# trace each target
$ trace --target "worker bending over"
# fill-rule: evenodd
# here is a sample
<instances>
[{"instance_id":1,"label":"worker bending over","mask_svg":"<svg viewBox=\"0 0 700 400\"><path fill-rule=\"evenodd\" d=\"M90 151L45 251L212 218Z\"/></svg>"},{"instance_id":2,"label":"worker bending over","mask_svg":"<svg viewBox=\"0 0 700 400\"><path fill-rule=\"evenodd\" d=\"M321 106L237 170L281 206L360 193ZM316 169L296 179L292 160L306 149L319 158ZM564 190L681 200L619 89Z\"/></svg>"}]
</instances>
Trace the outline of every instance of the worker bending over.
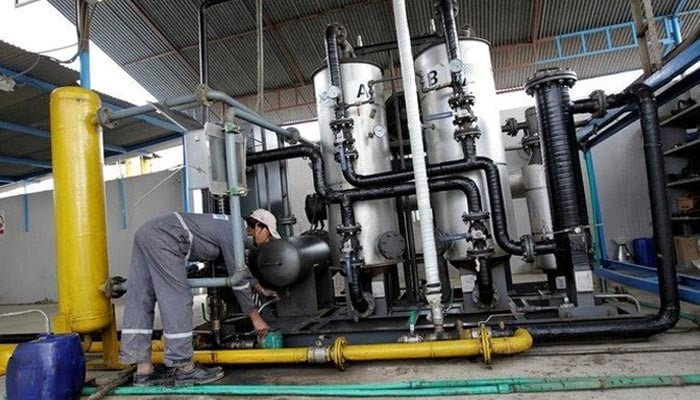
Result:
<instances>
[{"instance_id":1,"label":"worker bending over","mask_svg":"<svg viewBox=\"0 0 700 400\"><path fill-rule=\"evenodd\" d=\"M222 367L206 367L193 363L193 295L187 281L187 261L201 262L216 261L221 255L231 276L235 271L232 225L227 215L173 212L150 220L140 227L135 234L121 334L121 362L127 364L137 364L137 370L134 376L134 386L142 386L171 384L182 385L205 384L221 379L224 375ZM256 333L262 337L270 330L252 301L252 289L265 296L278 296L274 290L265 289L251 276L234 287L234 293L242 309L248 313ZM280 238L276 228L276 218L267 210L257 209L247 217L248 233L253 239L254 246L263 246L271 240ZM154 367L151 361L151 343L156 300L158 305L162 322L165 342L164 365L170 368Z\"/></svg>"}]
</instances>

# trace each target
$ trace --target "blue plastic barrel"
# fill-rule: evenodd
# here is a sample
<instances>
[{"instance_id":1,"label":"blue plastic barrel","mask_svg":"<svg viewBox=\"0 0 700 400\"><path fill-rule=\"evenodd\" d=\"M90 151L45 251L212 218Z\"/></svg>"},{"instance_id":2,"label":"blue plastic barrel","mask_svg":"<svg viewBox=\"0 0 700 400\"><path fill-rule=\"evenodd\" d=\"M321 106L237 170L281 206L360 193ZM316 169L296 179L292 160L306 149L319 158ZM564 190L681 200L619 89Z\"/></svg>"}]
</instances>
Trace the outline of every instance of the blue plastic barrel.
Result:
<instances>
[{"instance_id":1,"label":"blue plastic barrel","mask_svg":"<svg viewBox=\"0 0 700 400\"><path fill-rule=\"evenodd\" d=\"M6 374L6 392L8 400L75 400L80 398L86 371L84 354L78 334L46 335L32 341L19 344L13 353L8 363Z\"/></svg>"},{"instance_id":2,"label":"blue plastic barrel","mask_svg":"<svg viewBox=\"0 0 700 400\"><path fill-rule=\"evenodd\" d=\"M655 243L653 238L639 238L633 240L633 246L637 264L652 267L656 267L656 252Z\"/></svg>"}]
</instances>

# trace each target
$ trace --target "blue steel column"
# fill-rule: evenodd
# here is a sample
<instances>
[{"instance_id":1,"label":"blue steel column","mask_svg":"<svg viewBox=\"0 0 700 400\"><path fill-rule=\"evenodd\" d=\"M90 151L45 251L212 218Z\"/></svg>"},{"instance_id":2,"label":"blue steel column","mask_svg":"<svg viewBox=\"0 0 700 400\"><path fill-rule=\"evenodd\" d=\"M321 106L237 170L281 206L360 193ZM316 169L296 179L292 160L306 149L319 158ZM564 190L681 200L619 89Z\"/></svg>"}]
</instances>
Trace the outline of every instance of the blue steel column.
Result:
<instances>
[{"instance_id":1,"label":"blue steel column","mask_svg":"<svg viewBox=\"0 0 700 400\"><path fill-rule=\"evenodd\" d=\"M24 189L23 197L24 219L25 234L29 232L29 205L27 189L27 185L26 181L24 182L23 183L23 191Z\"/></svg>"},{"instance_id":2,"label":"blue steel column","mask_svg":"<svg viewBox=\"0 0 700 400\"><path fill-rule=\"evenodd\" d=\"M595 255L596 267L601 267L601 259L608 259L604 231L602 224L602 216L597 187L597 183L594 168L594 164L591 149L587 149L584 153L587 174L589 186L589 192L593 223L594 227L595 247L594 245Z\"/></svg>"},{"instance_id":3,"label":"blue steel column","mask_svg":"<svg viewBox=\"0 0 700 400\"><path fill-rule=\"evenodd\" d=\"M185 212L191 212L190 194L189 187L189 177L187 153L186 141L184 136L182 137L183 167L183 182L182 180L183 188L183 207Z\"/></svg>"},{"instance_id":4,"label":"blue steel column","mask_svg":"<svg viewBox=\"0 0 700 400\"><path fill-rule=\"evenodd\" d=\"M120 156L117 164L119 171L118 187L120 204L121 209L120 211L122 219L122 229L126 230L128 226L127 219L127 208L126 199L124 178L121 167L122 163L122 160Z\"/></svg>"},{"instance_id":5,"label":"blue steel column","mask_svg":"<svg viewBox=\"0 0 700 400\"><path fill-rule=\"evenodd\" d=\"M81 87L88 89L91 87L90 76L89 40L90 42L89 33L89 19L85 18L85 14L88 13L88 3L84 0L78 0L77 10L78 14L77 22L78 24L78 30L80 33L78 40L80 67L80 81ZM85 24L81 23L85 20Z\"/></svg>"}]
</instances>

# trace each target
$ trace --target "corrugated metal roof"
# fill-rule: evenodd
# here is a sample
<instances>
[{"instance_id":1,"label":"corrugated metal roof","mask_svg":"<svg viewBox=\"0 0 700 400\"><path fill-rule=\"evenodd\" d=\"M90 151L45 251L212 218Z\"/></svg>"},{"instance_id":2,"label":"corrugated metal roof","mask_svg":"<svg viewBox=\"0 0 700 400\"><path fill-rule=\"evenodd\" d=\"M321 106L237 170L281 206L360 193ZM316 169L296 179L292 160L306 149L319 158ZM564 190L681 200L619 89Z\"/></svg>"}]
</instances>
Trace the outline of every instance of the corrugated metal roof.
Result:
<instances>
[{"instance_id":1,"label":"corrugated metal roof","mask_svg":"<svg viewBox=\"0 0 700 400\"><path fill-rule=\"evenodd\" d=\"M52 61L47 57L28 52L4 42L0 41L0 67L21 73L13 77L20 82L15 87L13 91L0 93L0 121L35 129L48 133L50 129L49 112L50 91L33 85L21 84L20 76L42 81L45 84L59 86L75 86L79 73ZM170 137L172 131L152 125L141 120L132 118L121 121L115 129L104 129L103 134L105 144L130 148L138 148L151 140ZM10 129L0 129L0 156L18 157L36 161L51 163L50 139L20 133ZM0 162L0 177L21 178L31 174L44 172L49 170L35 167ZM122 108L131 107L130 103L100 93L103 104L115 105ZM163 117L155 116L162 121L167 121ZM174 64L163 64L169 66Z\"/></svg>"},{"instance_id":2,"label":"corrugated metal roof","mask_svg":"<svg viewBox=\"0 0 700 400\"><path fill-rule=\"evenodd\" d=\"M122 0L97 4L92 25L92 39L157 98L169 98L191 93L198 82L198 0ZM499 90L518 88L537 66L536 61L556 57L556 49L550 37L557 35L631 21L630 2L623 0L459 0L459 26L471 25L477 35L492 43L496 84ZM265 28L265 88L269 90L299 86L299 73L307 86L315 69L319 67L325 55L323 39L326 24L336 21L345 24L352 42L361 34L365 46L394 41L394 26L390 0L326 0L264 1L265 16L270 25ZM210 86L238 97L248 97L256 93L256 49L255 0L232 0L212 7L208 12L209 66ZM639 68L635 51L611 52L608 57L588 56L559 64L580 65L578 73L581 78ZM431 34L431 20L435 18L432 0L412 0L408 2L409 24L412 36L419 37ZM671 14L678 4L678 0L651 0L657 16ZM73 20L74 0L48 0L69 19ZM605 44L604 34L593 34L585 37L590 51L602 49ZM698 29L697 15L681 17L684 36ZM563 42L563 55L574 54L581 45L575 38ZM613 43L620 45L632 42L629 34L620 30L612 33ZM290 114L290 110L302 112L308 108L282 106L284 111L269 115L276 122L288 122L276 117ZM369 59L386 67L390 63L387 53L372 54ZM681 11L700 10L700 0L688 0ZM275 109L277 103L266 98L266 108ZM663 35L666 29L661 25L658 32ZM295 119L309 119L303 115Z\"/></svg>"}]
</instances>

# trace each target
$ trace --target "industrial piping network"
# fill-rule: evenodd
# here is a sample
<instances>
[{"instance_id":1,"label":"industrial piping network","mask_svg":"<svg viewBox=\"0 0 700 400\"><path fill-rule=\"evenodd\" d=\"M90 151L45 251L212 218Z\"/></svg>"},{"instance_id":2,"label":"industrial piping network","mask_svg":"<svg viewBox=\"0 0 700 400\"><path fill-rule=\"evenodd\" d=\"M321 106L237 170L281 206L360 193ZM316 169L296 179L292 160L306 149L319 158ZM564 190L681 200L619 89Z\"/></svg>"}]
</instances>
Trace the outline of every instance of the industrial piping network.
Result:
<instances>
[{"instance_id":1,"label":"industrial piping network","mask_svg":"<svg viewBox=\"0 0 700 400\"><path fill-rule=\"evenodd\" d=\"M546 238L537 241L528 235L516 241L509 236L506 211L507 192L498 160L479 155L482 132L487 123L479 119L480 96L472 91L460 52L463 40L457 35L454 1L442 0L435 3L442 23L450 80L426 91L430 96L450 87L451 95L442 97L449 105L458 156L443 157L430 146L424 152L415 81L404 79L412 155L426 154L437 161L427 163L423 156L412 157L412 167L396 170L363 164L364 139L357 134L357 123L346 110L375 102L374 98L349 105L344 99L343 73L354 71L341 62L338 49L346 59L354 54L341 24L331 24L326 31L327 70L330 83L325 94L333 101L328 126L333 137L319 146L305 141L296 133L274 125L229 96L201 85L195 94L160 103L168 107L219 100L231 107L225 122L225 138L229 185L234 190L241 162L236 160L236 143L239 136L233 118L239 118L273 132L298 145L248 154L247 163L254 165L300 157L310 158L316 194L329 203L338 206L340 253L348 285L350 303L356 320L370 316L375 310L373 294L364 290L360 274L369 259L376 258L363 242L361 219L366 220L369 212L358 204L417 193L426 280L426 299L430 307L434 332L432 339L446 339L430 193L456 192L464 197L462 220L466 229L465 241L471 244L465 255L476 262L478 301L490 305L496 297L491 260L500 252L532 259L537 255L554 254L558 267L550 272L550 285L558 275L573 283L591 275L590 240L573 118L573 113L596 112L629 103L639 107L654 230L658 248L659 310L656 315L590 319L482 322L463 332L459 324L460 339L404 343L351 345L340 335L332 345L276 349L196 351L195 360L206 363L334 363L342 370L348 361L466 356L481 355L488 362L493 354L512 354L528 349L534 340L566 339L588 337L643 337L661 332L675 325L680 312L667 200L664 195L664 174L656 104L652 91L643 84L632 85L624 93L571 102L568 91L577 78L573 71L549 70L537 73L528 83L525 90L535 97L539 119L542 156L548 187L558 189L550 192L554 242ZM102 271L78 266L75 271L62 271L59 264L60 330L87 333L103 330L103 342L91 344L103 352L108 363L115 363L116 334L108 301L84 299L78 294L67 293L68 282L99 288ZM64 88L52 94L52 132L74 131L79 137L97 137L98 127L82 123L96 114L101 125L108 127L120 120L152 111L152 105L113 112L99 108L99 99L86 89ZM403 76L415 76L404 4L399 0L393 3ZM236 258L237 275L225 278L206 278L189 282L194 287L232 286L241 278L245 267L241 258ZM233 231L243 232L238 191L230 192ZM575 285L567 285L565 294L579 306L595 307L592 298L581 294ZM89 100L79 113L53 106L64 94L72 103ZM15 344L0 344L0 373ZM61 161L60 146L54 147L55 173L61 176ZM82 328L82 314L101 316L95 324ZM101 154L93 142L75 150ZM77 303L99 307L98 312L75 309ZM74 171L67 174L67 178L92 179ZM206 69L206 49L200 51L201 68ZM60 178L56 185L57 200L62 192ZM73 188L72 196L90 196ZM163 353L156 350L154 361L160 361ZM78 165L78 172L90 170L89 166ZM242 237L234 236L240 251ZM84 232L79 222L76 232ZM64 248L59 241L59 257ZM70 209L67 202L60 209ZM207 6L221 2L208 1Z\"/></svg>"}]
</instances>

